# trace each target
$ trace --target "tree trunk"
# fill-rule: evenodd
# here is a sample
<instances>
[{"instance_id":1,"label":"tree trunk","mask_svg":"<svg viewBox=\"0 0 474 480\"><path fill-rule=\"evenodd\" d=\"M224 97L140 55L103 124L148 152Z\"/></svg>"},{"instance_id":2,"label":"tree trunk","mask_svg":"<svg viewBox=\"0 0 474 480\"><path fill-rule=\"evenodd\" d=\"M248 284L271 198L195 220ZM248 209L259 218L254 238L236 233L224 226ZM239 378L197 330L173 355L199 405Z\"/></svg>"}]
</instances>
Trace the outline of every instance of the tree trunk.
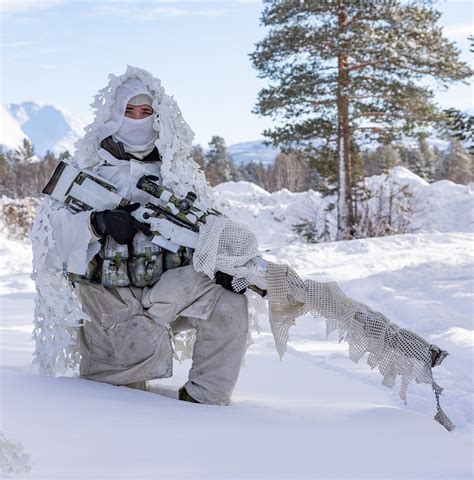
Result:
<instances>
[{"instance_id":1,"label":"tree trunk","mask_svg":"<svg viewBox=\"0 0 474 480\"><path fill-rule=\"evenodd\" d=\"M338 85L337 98L338 120L338 219L338 239L350 238L354 221L352 195L352 178L350 142L349 107L349 74L347 69L348 65L348 56L347 52L339 51L338 56ZM338 15L339 33L344 31L347 15L344 4L340 1L339 6Z\"/></svg>"}]
</instances>

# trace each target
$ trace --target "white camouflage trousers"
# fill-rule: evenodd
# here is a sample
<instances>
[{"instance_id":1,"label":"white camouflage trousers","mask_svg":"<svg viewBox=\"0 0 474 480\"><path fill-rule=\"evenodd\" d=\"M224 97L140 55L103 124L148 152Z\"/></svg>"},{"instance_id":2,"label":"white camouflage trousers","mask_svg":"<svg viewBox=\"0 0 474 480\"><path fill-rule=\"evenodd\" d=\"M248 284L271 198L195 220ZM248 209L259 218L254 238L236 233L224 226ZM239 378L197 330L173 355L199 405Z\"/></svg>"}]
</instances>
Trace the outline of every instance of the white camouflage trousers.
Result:
<instances>
[{"instance_id":1,"label":"white camouflage trousers","mask_svg":"<svg viewBox=\"0 0 474 480\"><path fill-rule=\"evenodd\" d=\"M243 358L247 347L248 327L247 300L245 296L226 290L202 273L196 272L191 265L166 271L155 285L149 288L129 287L107 288L101 285L77 283L75 289L84 310L92 318L81 328L79 337L81 353L80 373L83 378L119 385L172 376L172 349L169 332L169 327L175 332L193 328L197 331L189 378L185 386L188 393L199 402L208 404L227 405L238 378Z\"/></svg>"}]
</instances>

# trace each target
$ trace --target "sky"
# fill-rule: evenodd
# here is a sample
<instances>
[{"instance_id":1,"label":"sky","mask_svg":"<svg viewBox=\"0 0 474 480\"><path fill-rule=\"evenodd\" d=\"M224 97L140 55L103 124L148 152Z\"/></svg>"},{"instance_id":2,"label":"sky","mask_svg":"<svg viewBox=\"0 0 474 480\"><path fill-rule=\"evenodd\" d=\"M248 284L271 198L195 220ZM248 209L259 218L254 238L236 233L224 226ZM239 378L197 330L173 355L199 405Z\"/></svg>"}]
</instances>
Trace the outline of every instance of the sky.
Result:
<instances>
[{"instance_id":1,"label":"sky","mask_svg":"<svg viewBox=\"0 0 474 480\"><path fill-rule=\"evenodd\" d=\"M160 79L167 93L174 96L186 120L196 134L195 143L207 144L213 135L222 135L228 145L262 138L262 131L271 126L271 120L252 113L260 89L267 85L267 80L258 78L248 55L254 51L256 43L265 37L266 30L258 24L263 2L255 0L181 1L15 0L0 0L1 54L0 90L2 103L14 103L29 100L48 103L66 109L79 116L87 123L93 120L90 105L96 92L107 84L108 73L123 74L127 64L147 69ZM440 22L446 35L462 49L462 60L473 62L467 37L473 30L473 2L466 0L440 0L437 8L443 12ZM473 109L472 86L453 85L445 92L438 92L436 97L441 106L464 109Z\"/></svg>"}]
</instances>

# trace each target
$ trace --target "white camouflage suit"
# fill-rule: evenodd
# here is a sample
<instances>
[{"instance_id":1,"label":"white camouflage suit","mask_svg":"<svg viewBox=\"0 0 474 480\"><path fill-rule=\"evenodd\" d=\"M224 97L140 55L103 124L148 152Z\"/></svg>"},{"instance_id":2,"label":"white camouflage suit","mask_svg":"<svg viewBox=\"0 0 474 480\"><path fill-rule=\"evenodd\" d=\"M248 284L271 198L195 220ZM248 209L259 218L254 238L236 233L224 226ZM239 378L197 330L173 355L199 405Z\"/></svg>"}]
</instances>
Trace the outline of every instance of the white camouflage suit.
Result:
<instances>
[{"instance_id":1,"label":"white camouflage suit","mask_svg":"<svg viewBox=\"0 0 474 480\"><path fill-rule=\"evenodd\" d=\"M246 297L223 288L204 274L196 272L191 264L165 271L157 283L148 287L121 287L111 288L89 283L75 283L75 290L84 310L91 319L81 329L79 336L81 354L80 375L85 378L117 385L124 385L172 376L172 346L170 333L192 328L197 331L189 378L185 386L187 393L200 403L227 405L237 381L248 340L248 313ZM68 259L68 265L82 265L85 258L88 262L101 246L90 224L90 212L74 214L62 208L52 213L53 236L56 247L56 265ZM160 162L118 159L102 148L97 152L102 161L95 172L117 186L117 193L133 201L144 202L151 200L147 194L136 188L137 180L144 174L160 176ZM128 81L121 90L123 106L133 96L147 91L138 81ZM80 273L81 268L74 267L73 272ZM144 157L138 151L133 156Z\"/></svg>"}]
</instances>

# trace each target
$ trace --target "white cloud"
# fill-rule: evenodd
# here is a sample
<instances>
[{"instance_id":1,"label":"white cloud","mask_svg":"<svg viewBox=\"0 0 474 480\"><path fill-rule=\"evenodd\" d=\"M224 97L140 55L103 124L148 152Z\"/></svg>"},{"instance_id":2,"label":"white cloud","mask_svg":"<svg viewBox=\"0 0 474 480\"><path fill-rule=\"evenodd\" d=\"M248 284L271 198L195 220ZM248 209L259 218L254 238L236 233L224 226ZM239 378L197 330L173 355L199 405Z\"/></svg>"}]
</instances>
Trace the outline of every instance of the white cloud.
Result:
<instances>
[{"instance_id":1,"label":"white cloud","mask_svg":"<svg viewBox=\"0 0 474 480\"><path fill-rule=\"evenodd\" d=\"M146 5L138 6L128 3L123 5L119 3L112 4L108 3L103 3L96 6L89 14L94 16L99 15L115 16L126 17L135 20L146 21L155 20L161 17L205 16L208 17L213 17L221 15L226 12L221 9L213 9L205 8L191 9L187 8L166 6L154 7L150 4ZM162 2L153 2L157 4Z\"/></svg>"},{"instance_id":2,"label":"white cloud","mask_svg":"<svg viewBox=\"0 0 474 480\"><path fill-rule=\"evenodd\" d=\"M192 10L180 8L159 7L150 10L149 12L151 15L156 17L161 16L217 16L222 15L225 11L218 9L212 9Z\"/></svg>"},{"instance_id":3,"label":"white cloud","mask_svg":"<svg viewBox=\"0 0 474 480\"><path fill-rule=\"evenodd\" d=\"M470 35L474 34L474 25L466 23L467 24L457 24L449 25L443 28L443 32L446 36L453 37L466 37Z\"/></svg>"},{"instance_id":4,"label":"white cloud","mask_svg":"<svg viewBox=\"0 0 474 480\"><path fill-rule=\"evenodd\" d=\"M52 7L63 2L65 0L0 0L0 12L3 14L11 14L23 12L27 12L36 9L40 9L44 10Z\"/></svg>"}]
</instances>

